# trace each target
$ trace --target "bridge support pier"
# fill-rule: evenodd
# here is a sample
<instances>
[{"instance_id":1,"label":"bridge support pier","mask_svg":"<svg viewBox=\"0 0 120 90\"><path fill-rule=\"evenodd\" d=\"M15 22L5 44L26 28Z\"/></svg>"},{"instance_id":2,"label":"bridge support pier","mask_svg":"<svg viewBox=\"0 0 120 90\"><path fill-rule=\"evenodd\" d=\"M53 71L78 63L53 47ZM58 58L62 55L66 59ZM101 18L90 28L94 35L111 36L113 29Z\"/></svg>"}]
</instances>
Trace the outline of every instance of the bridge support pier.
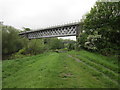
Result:
<instances>
[{"instance_id":1,"label":"bridge support pier","mask_svg":"<svg viewBox=\"0 0 120 90\"><path fill-rule=\"evenodd\" d=\"M77 28L76 32L77 30L76 35L76 50L79 50L80 48L79 44L79 40L81 32L82 27L81 22L77 27Z\"/></svg>"}]
</instances>

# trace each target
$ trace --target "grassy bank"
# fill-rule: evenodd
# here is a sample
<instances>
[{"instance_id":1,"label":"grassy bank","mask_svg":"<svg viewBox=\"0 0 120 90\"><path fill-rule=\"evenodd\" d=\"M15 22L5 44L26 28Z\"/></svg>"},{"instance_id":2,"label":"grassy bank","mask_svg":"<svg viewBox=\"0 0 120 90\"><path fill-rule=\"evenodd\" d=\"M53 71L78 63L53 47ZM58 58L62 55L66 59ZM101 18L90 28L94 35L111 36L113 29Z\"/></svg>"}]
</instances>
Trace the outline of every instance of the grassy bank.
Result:
<instances>
[{"instance_id":1,"label":"grassy bank","mask_svg":"<svg viewBox=\"0 0 120 90\"><path fill-rule=\"evenodd\" d=\"M99 88L110 87L115 88L113 87L118 87L117 79L118 77L117 70L115 70L119 67L117 65L113 60L116 58L113 58L109 61L108 62L109 59L110 58L99 55L85 51L81 51L77 52L75 51L73 51L65 53L60 53L50 52L34 56L27 57L19 59L13 60L7 60L3 61L3 88ZM113 77L110 75L108 75L112 73ZM107 72L109 73L104 73Z\"/></svg>"}]
</instances>

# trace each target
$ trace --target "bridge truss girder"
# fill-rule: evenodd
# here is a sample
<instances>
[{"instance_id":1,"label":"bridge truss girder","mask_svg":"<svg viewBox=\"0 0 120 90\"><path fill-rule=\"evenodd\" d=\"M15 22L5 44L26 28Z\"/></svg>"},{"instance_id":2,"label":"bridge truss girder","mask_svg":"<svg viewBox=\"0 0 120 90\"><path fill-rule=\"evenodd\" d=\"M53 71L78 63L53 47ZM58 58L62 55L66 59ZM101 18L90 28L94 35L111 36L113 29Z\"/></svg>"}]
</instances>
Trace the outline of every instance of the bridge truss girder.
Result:
<instances>
[{"instance_id":1,"label":"bridge truss girder","mask_svg":"<svg viewBox=\"0 0 120 90\"><path fill-rule=\"evenodd\" d=\"M29 39L37 39L42 38L53 37L57 37L72 36L77 36L78 34L79 28L80 30L79 25L80 27L79 23L75 23L73 24L69 24L61 26L52 27L44 29L37 30L35 31L31 31L23 32L19 34L20 36L25 37Z\"/></svg>"}]
</instances>

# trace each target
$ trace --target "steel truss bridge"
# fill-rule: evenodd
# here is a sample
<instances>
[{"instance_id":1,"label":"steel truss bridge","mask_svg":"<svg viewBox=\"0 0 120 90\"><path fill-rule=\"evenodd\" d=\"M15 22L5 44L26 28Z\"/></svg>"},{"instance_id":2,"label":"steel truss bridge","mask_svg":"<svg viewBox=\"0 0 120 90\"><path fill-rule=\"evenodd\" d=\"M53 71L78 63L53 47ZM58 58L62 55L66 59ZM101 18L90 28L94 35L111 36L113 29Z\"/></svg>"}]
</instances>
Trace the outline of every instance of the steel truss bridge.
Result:
<instances>
[{"instance_id":1,"label":"steel truss bridge","mask_svg":"<svg viewBox=\"0 0 120 90\"><path fill-rule=\"evenodd\" d=\"M29 39L37 39L42 38L53 37L57 37L72 36L76 36L77 37L80 31L80 22L76 22L78 23L73 23L62 25L55 26L47 28L35 30L36 31L28 31L19 33L20 36L25 37Z\"/></svg>"}]
</instances>

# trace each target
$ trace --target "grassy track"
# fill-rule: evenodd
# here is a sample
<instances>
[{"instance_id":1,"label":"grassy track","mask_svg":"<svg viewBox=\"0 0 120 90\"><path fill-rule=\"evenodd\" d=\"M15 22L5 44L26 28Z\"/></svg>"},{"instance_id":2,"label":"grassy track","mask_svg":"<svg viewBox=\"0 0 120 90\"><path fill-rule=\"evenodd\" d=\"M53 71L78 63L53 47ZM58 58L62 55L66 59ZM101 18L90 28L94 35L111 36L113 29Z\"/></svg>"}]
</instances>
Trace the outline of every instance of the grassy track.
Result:
<instances>
[{"instance_id":1,"label":"grassy track","mask_svg":"<svg viewBox=\"0 0 120 90\"><path fill-rule=\"evenodd\" d=\"M115 70L116 67L117 69L118 68L117 64L112 64L116 62L113 62L111 59L111 62L107 61L109 59L103 56L102 55L102 60L98 62L97 60L99 58L100 60L101 56L84 51L76 52L77 51L70 51L72 52L64 53L60 53L50 52L43 54L24 58L15 60L9 60L3 61L3 88L99 88L110 87L115 88L113 87L118 87L117 79L118 77L117 70ZM68 56L71 55L72 57ZM111 74L112 72L112 75L108 75ZM78 61L81 60L81 62ZM111 69L112 68L114 68L115 69Z\"/></svg>"}]
</instances>

